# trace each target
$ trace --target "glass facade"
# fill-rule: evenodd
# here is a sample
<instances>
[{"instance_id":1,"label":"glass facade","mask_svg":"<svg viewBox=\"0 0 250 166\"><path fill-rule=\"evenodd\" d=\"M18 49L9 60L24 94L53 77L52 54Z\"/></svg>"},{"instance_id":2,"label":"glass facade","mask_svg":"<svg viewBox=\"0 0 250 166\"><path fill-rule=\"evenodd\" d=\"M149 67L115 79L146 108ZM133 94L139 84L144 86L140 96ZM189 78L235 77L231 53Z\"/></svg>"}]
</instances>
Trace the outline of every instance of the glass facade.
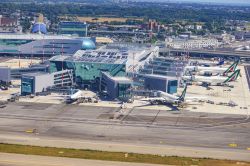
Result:
<instances>
[{"instance_id":1,"label":"glass facade","mask_svg":"<svg viewBox=\"0 0 250 166\"><path fill-rule=\"evenodd\" d=\"M74 72L73 76L74 74L75 82L79 85L86 84L90 84L91 88L93 83L93 82L97 82L101 76L101 71L110 73L111 76L126 76L125 67L126 69L125 64L116 64L100 63L82 62L78 62L64 61L63 63L60 61L50 61L50 72L52 72L61 71L63 67L63 69L72 69Z\"/></svg>"},{"instance_id":2,"label":"glass facade","mask_svg":"<svg viewBox=\"0 0 250 166\"><path fill-rule=\"evenodd\" d=\"M23 77L21 81L21 94L24 95L32 94L34 91L34 80L33 78L29 78Z\"/></svg>"},{"instance_id":3,"label":"glass facade","mask_svg":"<svg viewBox=\"0 0 250 166\"><path fill-rule=\"evenodd\" d=\"M172 93L177 93L177 91L178 81L176 80L169 80L168 82L167 93L174 94Z\"/></svg>"},{"instance_id":4,"label":"glass facade","mask_svg":"<svg viewBox=\"0 0 250 166\"><path fill-rule=\"evenodd\" d=\"M47 33L47 29L45 24L43 23L37 23L33 25L31 32L34 33L39 33L46 34Z\"/></svg>"},{"instance_id":5,"label":"glass facade","mask_svg":"<svg viewBox=\"0 0 250 166\"><path fill-rule=\"evenodd\" d=\"M5 46L3 45L8 46L16 46L29 43L33 41L31 40L27 40L13 39L0 39L0 45Z\"/></svg>"},{"instance_id":6,"label":"glass facade","mask_svg":"<svg viewBox=\"0 0 250 166\"><path fill-rule=\"evenodd\" d=\"M151 74L160 75L176 77L180 77L182 74L184 70L184 69L188 62L176 59L160 58L154 58L154 59L144 66L144 68L140 70L140 73L145 74Z\"/></svg>"},{"instance_id":7,"label":"glass facade","mask_svg":"<svg viewBox=\"0 0 250 166\"><path fill-rule=\"evenodd\" d=\"M28 40L12 39L0 39L0 52L13 53L18 52L18 46L32 42L32 40Z\"/></svg>"},{"instance_id":8,"label":"glass facade","mask_svg":"<svg viewBox=\"0 0 250 166\"><path fill-rule=\"evenodd\" d=\"M60 23L59 24L59 32L57 33L62 34L69 34L71 35L76 34L82 37L87 36L87 25L86 23L78 22L62 22Z\"/></svg>"},{"instance_id":9,"label":"glass facade","mask_svg":"<svg viewBox=\"0 0 250 166\"><path fill-rule=\"evenodd\" d=\"M120 100L124 100L125 101L131 98L132 96L131 92L128 90L131 88L131 84L123 84L119 83L118 86L118 97Z\"/></svg>"}]
</instances>

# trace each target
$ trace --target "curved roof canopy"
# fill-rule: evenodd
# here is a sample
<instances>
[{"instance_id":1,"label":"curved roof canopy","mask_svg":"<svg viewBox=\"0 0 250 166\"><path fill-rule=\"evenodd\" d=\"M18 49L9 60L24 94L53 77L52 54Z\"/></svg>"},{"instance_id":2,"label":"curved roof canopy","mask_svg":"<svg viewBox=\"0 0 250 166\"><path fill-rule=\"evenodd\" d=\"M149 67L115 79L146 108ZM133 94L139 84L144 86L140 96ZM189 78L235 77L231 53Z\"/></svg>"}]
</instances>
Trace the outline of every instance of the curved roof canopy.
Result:
<instances>
[{"instance_id":1,"label":"curved roof canopy","mask_svg":"<svg viewBox=\"0 0 250 166\"><path fill-rule=\"evenodd\" d=\"M43 23L37 23L33 25L32 30L31 32L34 33L39 33L46 34L47 32L46 25Z\"/></svg>"},{"instance_id":2,"label":"curved roof canopy","mask_svg":"<svg viewBox=\"0 0 250 166\"><path fill-rule=\"evenodd\" d=\"M83 39L82 40L82 49L85 50L89 50L97 48L96 47L95 43L90 39L85 38Z\"/></svg>"}]
</instances>

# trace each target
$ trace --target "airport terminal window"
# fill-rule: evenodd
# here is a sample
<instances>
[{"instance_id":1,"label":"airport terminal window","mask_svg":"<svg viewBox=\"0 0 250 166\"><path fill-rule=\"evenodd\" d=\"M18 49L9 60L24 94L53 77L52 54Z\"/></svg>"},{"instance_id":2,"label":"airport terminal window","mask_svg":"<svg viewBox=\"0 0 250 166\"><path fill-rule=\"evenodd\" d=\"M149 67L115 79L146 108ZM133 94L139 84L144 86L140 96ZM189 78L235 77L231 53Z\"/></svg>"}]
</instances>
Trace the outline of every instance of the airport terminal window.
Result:
<instances>
[{"instance_id":1,"label":"airport terminal window","mask_svg":"<svg viewBox=\"0 0 250 166\"><path fill-rule=\"evenodd\" d=\"M10 39L3 39L1 40L0 41L0 45L15 46L25 44L32 42L32 40L24 40Z\"/></svg>"},{"instance_id":2,"label":"airport terminal window","mask_svg":"<svg viewBox=\"0 0 250 166\"><path fill-rule=\"evenodd\" d=\"M127 99L131 97L131 95L130 91L127 91L130 89L131 85L132 84L118 84L118 98L125 99Z\"/></svg>"},{"instance_id":3,"label":"airport terminal window","mask_svg":"<svg viewBox=\"0 0 250 166\"><path fill-rule=\"evenodd\" d=\"M178 82L177 80L171 80L173 81L168 81L168 85L167 90L168 93L172 94L177 92L177 88Z\"/></svg>"},{"instance_id":4,"label":"airport terminal window","mask_svg":"<svg viewBox=\"0 0 250 166\"><path fill-rule=\"evenodd\" d=\"M21 87L21 93L24 95L28 94L32 94L34 90L33 84L34 80L35 79L26 78L22 78L21 82L22 80Z\"/></svg>"}]
</instances>

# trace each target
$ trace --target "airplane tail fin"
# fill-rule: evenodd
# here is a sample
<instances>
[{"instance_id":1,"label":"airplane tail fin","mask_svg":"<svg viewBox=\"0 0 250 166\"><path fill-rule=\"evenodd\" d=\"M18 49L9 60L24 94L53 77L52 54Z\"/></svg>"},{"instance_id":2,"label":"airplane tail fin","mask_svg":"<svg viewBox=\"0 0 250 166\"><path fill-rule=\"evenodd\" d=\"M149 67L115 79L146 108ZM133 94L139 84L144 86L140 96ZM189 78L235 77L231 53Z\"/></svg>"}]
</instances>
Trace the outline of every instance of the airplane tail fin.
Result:
<instances>
[{"instance_id":1,"label":"airplane tail fin","mask_svg":"<svg viewBox=\"0 0 250 166\"><path fill-rule=\"evenodd\" d=\"M217 65L219 66L223 65L225 61L224 60L223 58L220 58L220 60Z\"/></svg>"},{"instance_id":2,"label":"airplane tail fin","mask_svg":"<svg viewBox=\"0 0 250 166\"><path fill-rule=\"evenodd\" d=\"M238 69L226 79L224 83L231 82L237 80L237 79L240 74L240 69Z\"/></svg>"},{"instance_id":3,"label":"airplane tail fin","mask_svg":"<svg viewBox=\"0 0 250 166\"><path fill-rule=\"evenodd\" d=\"M239 59L236 61L230 66L228 68L223 74L224 75L226 75L230 72L234 72L236 69L239 63Z\"/></svg>"},{"instance_id":4,"label":"airplane tail fin","mask_svg":"<svg viewBox=\"0 0 250 166\"><path fill-rule=\"evenodd\" d=\"M186 85L180 97L179 98L180 101L184 101L187 89L187 85Z\"/></svg>"}]
</instances>

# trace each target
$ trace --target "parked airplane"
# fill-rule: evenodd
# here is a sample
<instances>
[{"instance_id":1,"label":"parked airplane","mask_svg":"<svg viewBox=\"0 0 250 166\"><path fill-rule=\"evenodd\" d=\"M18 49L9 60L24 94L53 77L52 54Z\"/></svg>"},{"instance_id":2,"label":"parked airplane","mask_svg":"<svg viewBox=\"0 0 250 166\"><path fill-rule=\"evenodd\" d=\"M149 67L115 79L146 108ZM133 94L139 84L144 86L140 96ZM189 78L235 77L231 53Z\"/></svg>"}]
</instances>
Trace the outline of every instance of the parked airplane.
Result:
<instances>
[{"instance_id":1,"label":"parked airplane","mask_svg":"<svg viewBox=\"0 0 250 166\"><path fill-rule=\"evenodd\" d=\"M63 100L67 103L73 103L73 102L78 100L79 99L83 97L83 92L81 90L77 89L70 89L70 90L69 94L63 95L57 95L53 97L61 97L65 99Z\"/></svg>"},{"instance_id":2,"label":"parked airplane","mask_svg":"<svg viewBox=\"0 0 250 166\"><path fill-rule=\"evenodd\" d=\"M165 104L178 105L182 104L185 100L186 90L187 92L187 86L185 86L185 87L181 95L182 96L178 96L167 93L162 91L158 91L157 93L157 97L151 97L144 100L145 101L149 101L150 103L155 105L156 104Z\"/></svg>"},{"instance_id":3,"label":"parked airplane","mask_svg":"<svg viewBox=\"0 0 250 166\"><path fill-rule=\"evenodd\" d=\"M224 64L224 62L225 62L223 58L220 58L219 61L213 62L199 62L198 64L201 66L209 67L214 66L220 66Z\"/></svg>"},{"instance_id":4,"label":"parked airplane","mask_svg":"<svg viewBox=\"0 0 250 166\"><path fill-rule=\"evenodd\" d=\"M185 68L187 71L191 71L198 72L199 75L208 75L212 76L210 75L217 74L223 75L225 76L229 74L227 73L233 72L235 71L239 63L239 60L236 61L231 65L227 68L221 67L210 67L194 66L188 66Z\"/></svg>"},{"instance_id":5,"label":"parked airplane","mask_svg":"<svg viewBox=\"0 0 250 166\"><path fill-rule=\"evenodd\" d=\"M231 82L237 80L238 77L240 73L240 69L238 69L235 71L230 76L224 77L226 76L213 76L209 77L203 76L198 76L194 75L190 76L182 76L183 80L196 82L201 84L214 85L225 85L229 82Z\"/></svg>"},{"instance_id":6,"label":"parked airplane","mask_svg":"<svg viewBox=\"0 0 250 166\"><path fill-rule=\"evenodd\" d=\"M66 100L70 100L74 101L82 97L82 91L78 89L74 89L76 90L71 90L71 94L66 96Z\"/></svg>"}]
</instances>

